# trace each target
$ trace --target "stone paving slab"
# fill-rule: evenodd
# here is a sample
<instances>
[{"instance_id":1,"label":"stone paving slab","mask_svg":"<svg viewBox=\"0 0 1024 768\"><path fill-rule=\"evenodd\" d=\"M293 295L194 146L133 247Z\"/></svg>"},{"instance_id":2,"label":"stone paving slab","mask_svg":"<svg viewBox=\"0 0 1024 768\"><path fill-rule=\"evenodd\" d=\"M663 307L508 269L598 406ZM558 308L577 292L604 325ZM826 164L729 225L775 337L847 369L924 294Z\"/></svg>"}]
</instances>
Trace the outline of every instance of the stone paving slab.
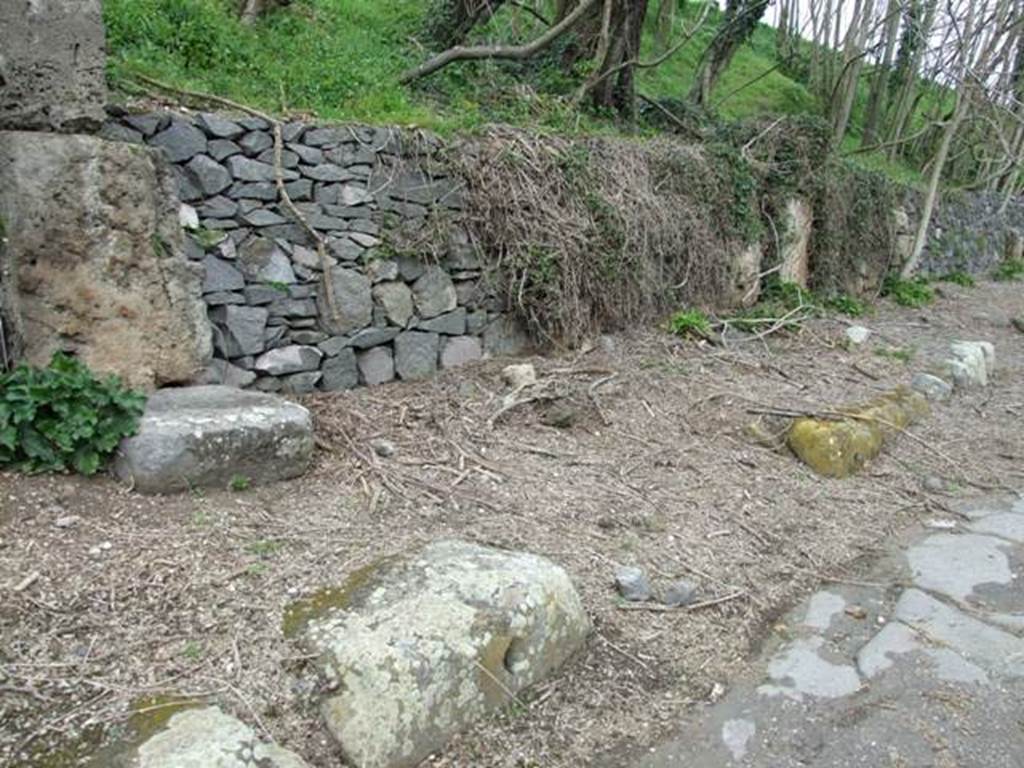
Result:
<instances>
[{"instance_id":1,"label":"stone paving slab","mask_svg":"<svg viewBox=\"0 0 1024 768\"><path fill-rule=\"evenodd\" d=\"M886 554L862 583L831 585L813 595L782 620L784 636L770 640L748 676L740 681L719 701L697 712L670 741L628 764L638 768L793 768L912 767L959 768L1024 768L1024 730L1021 726L1021 704L1024 698L1024 602L1019 563L1024 561L1024 499L1002 498L964 506L965 523L938 534L922 527Z\"/></svg>"}]
</instances>

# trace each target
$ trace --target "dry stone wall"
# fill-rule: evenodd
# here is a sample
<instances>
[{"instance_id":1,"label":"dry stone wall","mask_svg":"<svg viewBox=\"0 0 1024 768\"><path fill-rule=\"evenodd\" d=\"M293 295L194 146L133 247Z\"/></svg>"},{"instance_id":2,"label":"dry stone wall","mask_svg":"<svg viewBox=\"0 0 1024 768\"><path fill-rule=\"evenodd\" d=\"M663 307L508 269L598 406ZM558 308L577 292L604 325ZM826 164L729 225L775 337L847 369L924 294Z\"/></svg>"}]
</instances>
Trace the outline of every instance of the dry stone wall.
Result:
<instances>
[{"instance_id":1,"label":"dry stone wall","mask_svg":"<svg viewBox=\"0 0 1024 768\"><path fill-rule=\"evenodd\" d=\"M937 278L958 271L981 274L991 271L1013 248L1024 234L1024 198L1014 197L1004 209L1004 195L992 192L977 192L966 194L948 193L936 208L929 230L929 235L921 265L922 273ZM914 198L907 204L916 225L918 201Z\"/></svg>"},{"instance_id":2,"label":"dry stone wall","mask_svg":"<svg viewBox=\"0 0 1024 768\"><path fill-rule=\"evenodd\" d=\"M313 239L284 204L276 187L273 128L261 118L173 114L120 114L103 128L105 138L160 147L174 166L191 259L202 263L205 275L202 292L213 327L214 359L199 381L291 393L337 390L401 379L417 379L494 354L516 353L526 345L525 336L490 290L479 254L458 222L464 205L458 182L446 174L437 156L440 144L429 136L378 127L287 124L283 128L282 174L287 193L307 222L326 241L326 259L321 259Z\"/></svg>"}]
</instances>

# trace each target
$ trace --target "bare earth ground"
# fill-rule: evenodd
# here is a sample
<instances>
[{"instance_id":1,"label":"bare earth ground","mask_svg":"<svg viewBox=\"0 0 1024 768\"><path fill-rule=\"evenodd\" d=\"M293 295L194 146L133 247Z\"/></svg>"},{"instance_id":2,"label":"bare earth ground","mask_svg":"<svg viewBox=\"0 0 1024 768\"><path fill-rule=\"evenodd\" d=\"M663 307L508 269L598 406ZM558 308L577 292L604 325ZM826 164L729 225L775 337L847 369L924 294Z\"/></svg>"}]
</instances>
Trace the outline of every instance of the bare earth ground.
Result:
<instances>
[{"instance_id":1,"label":"bare earth ground","mask_svg":"<svg viewBox=\"0 0 1024 768\"><path fill-rule=\"evenodd\" d=\"M719 695L779 615L823 581L854 576L886 538L918 519L947 514L950 500L1024 486L1024 337L1007 323L1024 312L1021 284L986 284L972 290L948 286L926 311L885 306L862 322L876 332L863 350L847 351L841 343L845 320L815 320L796 335L713 348L650 331L617 337L589 352L533 359L549 393L569 394L566 401L525 403L493 420L506 393L499 360L432 380L312 398L321 446L314 472L298 480L263 488L152 498L126 491L109 478L0 476L0 764L68 766L95 741L121 733L132 708L159 708L167 695L214 701L320 767L340 764L315 710L318 680L302 648L281 634L282 609L293 599L344 580L355 568L442 536L542 553L567 568L596 626L588 648L556 678L523 696L525 702L465 733L428 763L438 766L621 766L623 754L654 743L694 704ZM822 480L790 456L753 444L744 430L758 407L819 408L863 399L908 378L958 338L993 340L1000 371L990 389L958 396L897 441L859 477ZM616 564L642 564L661 586L677 576L696 580L704 601L723 600L695 611L661 612L623 609L610 581ZM388 459L369 446L377 438L389 439L398 450ZM876 350L914 349L911 364ZM74 514L82 520L63 528L54 522Z\"/></svg>"}]
</instances>

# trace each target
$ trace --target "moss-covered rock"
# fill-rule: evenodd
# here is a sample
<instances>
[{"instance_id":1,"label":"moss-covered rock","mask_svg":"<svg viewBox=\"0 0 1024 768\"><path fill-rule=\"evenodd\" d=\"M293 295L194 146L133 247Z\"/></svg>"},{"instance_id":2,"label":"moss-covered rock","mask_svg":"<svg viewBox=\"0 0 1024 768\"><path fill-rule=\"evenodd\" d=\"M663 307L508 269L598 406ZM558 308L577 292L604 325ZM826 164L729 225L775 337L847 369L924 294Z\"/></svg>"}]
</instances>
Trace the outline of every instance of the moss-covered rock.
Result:
<instances>
[{"instance_id":1,"label":"moss-covered rock","mask_svg":"<svg viewBox=\"0 0 1024 768\"><path fill-rule=\"evenodd\" d=\"M787 434L787 445L800 459L821 475L839 478L847 477L859 471L868 462L880 453L886 440L929 413L928 401L918 392L901 387L866 403L837 409L837 418L799 418L794 421Z\"/></svg>"},{"instance_id":2,"label":"moss-covered rock","mask_svg":"<svg viewBox=\"0 0 1024 768\"><path fill-rule=\"evenodd\" d=\"M567 573L549 561L526 553L506 552L457 541L434 543L413 556L382 563L353 574L352 581L291 613L305 616L304 641L317 656L332 693L322 702L323 717L349 763L360 768L400 768L417 765L458 731L489 711L512 702L516 693L550 675L581 647L591 626Z\"/></svg>"}]
</instances>

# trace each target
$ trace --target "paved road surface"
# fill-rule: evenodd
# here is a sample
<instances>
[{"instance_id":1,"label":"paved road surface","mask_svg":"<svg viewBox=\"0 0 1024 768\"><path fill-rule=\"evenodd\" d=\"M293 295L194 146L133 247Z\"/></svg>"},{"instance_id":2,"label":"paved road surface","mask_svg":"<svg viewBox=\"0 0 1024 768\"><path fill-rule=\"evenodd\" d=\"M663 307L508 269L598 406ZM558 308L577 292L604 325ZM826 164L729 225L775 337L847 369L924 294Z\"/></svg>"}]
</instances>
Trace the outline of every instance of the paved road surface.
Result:
<instances>
[{"instance_id":1,"label":"paved road surface","mask_svg":"<svg viewBox=\"0 0 1024 768\"><path fill-rule=\"evenodd\" d=\"M722 700L697 714L674 739L635 764L635 768L858 768L1024 768L1024 500L1002 499L963 506L963 517L933 520L895 547L860 584L837 584L818 592L785 619L786 630L768 645L751 678L735 684Z\"/></svg>"}]
</instances>

